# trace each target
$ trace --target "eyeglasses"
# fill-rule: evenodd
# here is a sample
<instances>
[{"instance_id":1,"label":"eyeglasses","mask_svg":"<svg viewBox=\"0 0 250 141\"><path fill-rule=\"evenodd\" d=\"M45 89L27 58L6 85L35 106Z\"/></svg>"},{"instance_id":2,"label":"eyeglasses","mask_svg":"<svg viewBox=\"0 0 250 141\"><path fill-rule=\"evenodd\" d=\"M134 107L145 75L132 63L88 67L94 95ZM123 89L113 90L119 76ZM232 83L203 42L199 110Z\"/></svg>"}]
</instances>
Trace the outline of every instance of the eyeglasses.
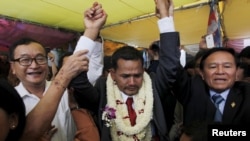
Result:
<instances>
[{"instance_id":1,"label":"eyeglasses","mask_svg":"<svg viewBox=\"0 0 250 141\"><path fill-rule=\"evenodd\" d=\"M34 58L24 57L23 57L16 59L11 60L14 61L18 61L20 65L24 66L28 66L32 64L33 60L39 65L42 65L47 63L47 57L43 56L38 56Z\"/></svg>"}]
</instances>

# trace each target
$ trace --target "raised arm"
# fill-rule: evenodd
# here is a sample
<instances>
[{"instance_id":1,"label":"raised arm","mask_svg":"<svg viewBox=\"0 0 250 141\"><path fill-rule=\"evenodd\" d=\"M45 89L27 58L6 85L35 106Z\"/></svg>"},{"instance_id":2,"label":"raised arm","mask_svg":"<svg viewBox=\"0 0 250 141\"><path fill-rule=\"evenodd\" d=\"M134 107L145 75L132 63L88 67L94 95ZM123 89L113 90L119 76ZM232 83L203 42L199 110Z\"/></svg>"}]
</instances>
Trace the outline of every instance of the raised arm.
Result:
<instances>
[{"instance_id":1,"label":"raised arm","mask_svg":"<svg viewBox=\"0 0 250 141\"><path fill-rule=\"evenodd\" d=\"M88 52L89 61L89 69L87 73L87 75L89 82L93 85L94 85L97 79L102 75L103 65L103 44L95 40L97 39L103 25L104 25L106 21L107 15L103 9L102 10L102 5L96 2L94 3L93 3L92 7L88 9L84 12L84 22L85 30L83 36L81 36L74 51L74 53L80 50L86 49L90 52ZM77 82L79 80L73 80L72 84ZM83 76L86 74L80 74Z\"/></svg>"},{"instance_id":2,"label":"raised arm","mask_svg":"<svg viewBox=\"0 0 250 141\"><path fill-rule=\"evenodd\" d=\"M159 29L160 33L160 41L159 64L156 75L155 76L155 85L158 92L161 98L162 98L165 93L166 95L166 91L170 91L171 85L175 82L176 78L177 69L179 66L180 56L180 52L179 48L180 44L179 37L179 33L175 31L174 22L173 18L174 8L173 1L171 0L155 0L156 8L156 16L160 18L158 22Z\"/></svg>"},{"instance_id":3,"label":"raised arm","mask_svg":"<svg viewBox=\"0 0 250 141\"><path fill-rule=\"evenodd\" d=\"M103 9L102 10L102 5L96 2L95 2L91 8L87 9L84 13L84 22L86 29L83 36L80 39L82 42L78 44L76 50L80 49L80 47L85 47L89 40L94 43L93 39L94 40L95 40L100 31L100 30L105 23L106 21L107 15ZM78 76L71 82L70 87L74 87L74 93L77 101L80 107L86 108L92 110L92 111L96 111L98 107L99 97L98 93L96 91L90 83L88 79L87 80L87 75L83 73L82 73ZM92 67L96 67L96 64L92 64ZM101 51L103 50L98 50Z\"/></svg>"}]
</instances>

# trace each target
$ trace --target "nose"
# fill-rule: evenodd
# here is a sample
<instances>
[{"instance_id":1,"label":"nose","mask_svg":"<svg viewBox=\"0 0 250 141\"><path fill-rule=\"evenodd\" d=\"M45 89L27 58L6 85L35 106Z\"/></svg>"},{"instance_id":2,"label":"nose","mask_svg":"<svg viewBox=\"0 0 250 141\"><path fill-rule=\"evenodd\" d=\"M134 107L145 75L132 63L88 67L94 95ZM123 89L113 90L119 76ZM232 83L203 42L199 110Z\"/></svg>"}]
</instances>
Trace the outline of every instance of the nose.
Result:
<instances>
[{"instance_id":1,"label":"nose","mask_svg":"<svg viewBox=\"0 0 250 141\"><path fill-rule=\"evenodd\" d=\"M216 72L220 74L223 74L224 73L224 69L222 65L218 65L217 68Z\"/></svg>"},{"instance_id":2,"label":"nose","mask_svg":"<svg viewBox=\"0 0 250 141\"><path fill-rule=\"evenodd\" d=\"M129 83L130 85L134 85L135 83L135 78L134 77L130 77L129 79Z\"/></svg>"},{"instance_id":3,"label":"nose","mask_svg":"<svg viewBox=\"0 0 250 141\"><path fill-rule=\"evenodd\" d=\"M38 66L39 65L36 61L34 57L31 61L30 67L31 66Z\"/></svg>"}]
</instances>

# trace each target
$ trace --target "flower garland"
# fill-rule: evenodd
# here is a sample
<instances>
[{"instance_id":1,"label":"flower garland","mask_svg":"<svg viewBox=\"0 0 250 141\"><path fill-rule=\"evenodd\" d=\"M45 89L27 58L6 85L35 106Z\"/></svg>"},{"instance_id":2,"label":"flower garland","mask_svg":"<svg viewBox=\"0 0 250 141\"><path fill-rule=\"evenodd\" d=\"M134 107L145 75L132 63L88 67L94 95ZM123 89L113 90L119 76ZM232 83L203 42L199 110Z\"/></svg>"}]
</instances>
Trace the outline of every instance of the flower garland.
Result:
<instances>
[{"instance_id":1,"label":"flower garland","mask_svg":"<svg viewBox=\"0 0 250 141\"><path fill-rule=\"evenodd\" d=\"M141 89L140 89L138 94L134 95L134 101L137 101L134 103L135 107L135 111L137 116L136 120L136 124L133 126L130 125L130 122L126 105L117 86L114 84L110 74L108 75L107 82L107 103L106 108L111 109L114 115L110 118L106 118L111 116L106 114L111 114L110 112L104 111L103 114L103 120L106 120L107 126L111 128L111 132L112 140L117 141L132 141L151 140L151 129L150 122L152 118L153 114L153 92L151 79L147 73L143 73L143 81Z\"/></svg>"}]
</instances>

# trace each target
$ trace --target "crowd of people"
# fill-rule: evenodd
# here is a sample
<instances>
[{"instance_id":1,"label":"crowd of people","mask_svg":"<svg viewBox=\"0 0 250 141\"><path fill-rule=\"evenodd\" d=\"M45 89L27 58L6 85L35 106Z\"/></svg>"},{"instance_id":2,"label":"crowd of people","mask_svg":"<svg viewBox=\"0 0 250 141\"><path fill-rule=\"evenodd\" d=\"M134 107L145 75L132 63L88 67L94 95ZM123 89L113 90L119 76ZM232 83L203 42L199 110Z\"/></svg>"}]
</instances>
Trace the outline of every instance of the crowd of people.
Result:
<instances>
[{"instance_id":1,"label":"crowd of people","mask_svg":"<svg viewBox=\"0 0 250 141\"><path fill-rule=\"evenodd\" d=\"M160 40L152 43L149 49L149 53L151 57L151 65L148 70L143 67L144 60L141 52L132 46L125 46L116 50L110 59L110 65L104 75L103 53L102 42L99 38L100 31L104 25L108 16L100 3L94 2L92 6L83 13L85 30L78 41L74 51L64 54L59 60L58 68L54 63L54 55L47 52L45 47L39 42L30 38L24 38L13 43L9 48L9 70L4 72L0 80L0 141L126 141L206 141L208 134L208 125L239 125L250 126L250 89L249 78L250 46L245 48L238 55L232 48L218 47L204 50L204 43L201 49L196 55L190 66L183 67L180 62L180 47L179 32L175 31L174 18L174 7L173 0L155 0L156 15L159 19L158 24ZM50 76L49 72L48 57L53 67Z\"/></svg>"}]
</instances>

